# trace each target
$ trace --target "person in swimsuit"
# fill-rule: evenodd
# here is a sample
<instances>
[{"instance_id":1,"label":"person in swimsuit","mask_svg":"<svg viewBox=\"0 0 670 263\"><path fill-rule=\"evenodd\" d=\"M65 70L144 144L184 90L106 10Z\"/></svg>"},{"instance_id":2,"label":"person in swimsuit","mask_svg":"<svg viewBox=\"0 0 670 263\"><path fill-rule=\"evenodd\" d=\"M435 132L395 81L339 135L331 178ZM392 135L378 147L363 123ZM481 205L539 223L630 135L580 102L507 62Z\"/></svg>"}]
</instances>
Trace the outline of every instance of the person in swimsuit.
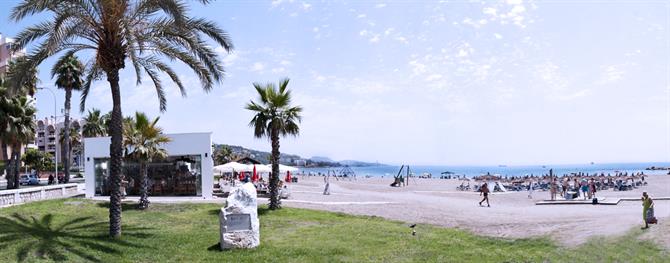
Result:
<instances>
[{"instance_id":1,"label":"person in swimsuit","mask_svg":"<svg viewBox=\"0 0 670 263\"><path fill-rule=\"evenodd\" d=\"M489 193L489 189L487 184L486 182L481 186L480 191L480 196L483 194L484 197L483 198L479 203L480 207L482 204L482 202L486 201L487 202L487 206L490 207L488 195Z\"/></svg>"}]
</instances>

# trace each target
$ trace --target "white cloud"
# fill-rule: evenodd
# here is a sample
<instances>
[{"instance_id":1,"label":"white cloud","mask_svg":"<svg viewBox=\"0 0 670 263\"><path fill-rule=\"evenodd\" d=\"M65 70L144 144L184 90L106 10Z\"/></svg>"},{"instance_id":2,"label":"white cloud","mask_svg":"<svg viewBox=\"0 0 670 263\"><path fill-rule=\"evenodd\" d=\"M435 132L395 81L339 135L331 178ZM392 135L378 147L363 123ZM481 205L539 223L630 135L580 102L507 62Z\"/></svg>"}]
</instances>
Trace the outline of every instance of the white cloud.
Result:
<instances>
[{"instance_id":1,"label":"white cloud","mask_svg":"<svg viewBox=\"0 0 670 263\"><path fill-rule=\"evenodd\" d=\"M391 28L387 28L384 32L384 35L388 36L389 35L394 31L394 28L390 27Z\"/></svg>"},{"instance_id":2,"label":"white cloud","mask_svg":"<svg viewBox=\"0 0 670 263\"><path fill-rule=\"evenodd\" d=\"M272 67L271 72L276 74L285 72L287 70L283 67L279 67L277 68L273 68Z\"/></svg>"},{"instance_id":3,"label":"white cloud","mask_svg":"<svg viewBox=\"0 0 670 263\"><path fill-rule=\"evenodd\" d=\"M287 60L281 60L280 63L280 65L285 66L291 65L293 63Z\"/></svg>"},{"instance_id":4,"label":"white cloud","mask_svg":"<svg viewBox=\"0 0 670 263\"><path fill-rule=\"evenodd\" d=\"M409 61L408 63L412 69L413 75L414 76L422 74L426 72L426 65L423 64L418 62L417 60L412 60L414 61Z\"/></svg>"},{"instance_id":5,"label":"white cloud","mask_svg":"<svg viewBox=\"0 0 670 263\"><path fill-rule=\"evenodd\" d=\"M237 53L229 53L231 54L222 55L224 56L222 60L224 66L228 67L232 66L239 57Z\"/></svg>"},{"instance_id":6,"label":"white cloud","mask_svg":"<svg viewBox=\"0 0 670 263\"><path fill-rule=\"evenodd\" d=\"M498 33L494 33L494 37L497 39L501 39L504 37L502 35Z\"/></svg>"},{"instance_id":7,"label":"white cloud","mask_svg":"<svg viewBox=\"0 0 670 263\"><path fill-rule=\"evenodd\" d=\"M376 43L380 41L380 39L379 34L376 34L371 38L368 40L372 43Z\"/></svg>"},{"instance_id":8,"label":"white cloud","mask_svg":"<svg viewBox=\"0 0 670 263\"><path fill-rule=\"evenodd\" d=\"M483 9L483 13L488 15L495 16L496 16L497 12L497 9L492 7L487 7Z\"/></svg>"},{"instance_id":9,"label":"white cloud","mask_svg":"<svg viewBox=\"0 0 670 263\"><path fill-rule=\"evenodd\" d=\"M356 17L359 18L364 18L368 16L365 14L360 14Z\"/></svg>"},{"instance_id":10,"label":"white cloud","mask_svg":"<svg viewBox=\"0 0 670 263\"><path fill-rule=\"evenodd\" d=\"M381 4L377 4L376 3L375 8L383 8L387 6L385 3L379 3Z\"/></svg>"},{"instance_id":11,"label":"white cloud","mask_svg":"<svg viewBox=\"0 0 670 263\"><path fill-rule=\"evenodd\" d=\"M523 3L523 0L508 0L505 2L509 5L519 5Z\"/></svg>"},{"instance_id":12,"label":"white cloud","mask_svg":"<svg viewBox=\"0 0 670 263\"><path fill-rule=\"evenodd\" d=\"M315 32L319 32L319 27L313 27L312 31Z\"/></svg>"},{"instance_id":13,"label":"white cloud","mask_svg":"<svg viewBox=\"0 0 670 263\"><path fill-rule=\"evenodd\" d=\"M261 62L256 62L251 66L250 71L251 71L255 72L264 70L265 68L265 64Z\"/></svg>"},{"instance_id":14,"label":"white cloud","mask_svg":"<svg viewBox=\"0 0 670 263\"><path fill-rule=\"evenodd\" d=\"M428 76L425 79L425 81L430 82L437 80L440 80L443 76L440 74L432 74Z\"/></svg>"},{"instance_id":15,"label":"white cloud","mask_svg":"<svg viewBox=\"0 0 670 263\"><path fill-rule=\"evenodd\" d=\"M271 6L273 7L277 7L283 4L284 3L292 3L296 0L272 0L271 2Z\"/></svg>"},{"instance_id":16,"label":"white cloud","mask_svg":"<svg viewBox=\"0 0 670 263\"><path fill-rule=\"evenodd\" d=\"M396 39L394 40L396 40L405 44L408 44L409 43L407 39L405 37L399 36L394 38Z\"/></svg>"},{"instance_id":17,"label":"white cloud","mask_svg":"<svg viewBox=\"0 0 670 263\"><path fill-rule=\"evenodd\" d=\"M302 5L302 9L306 11L312 10L311 9L312 5L308 3L303 2Z\"/></svg>"},{"instance_id":18,"label":"white cloud","mask_svg":"<svg viewBox=\"0 0 670 263\"><path fill-rule=\"evenodd\" d=\"M600 79L595 83L600 85L617 82L618 81L622 79L624 75L624 72L619 65L611 65L602 67L601 66L602 72Z\"/></svg>"},{"instance_id":19,"label":"white cloud","mask_svg":"<svg viewBox=\"0 0 670 263\"><path fill-rule=\"evenodd\" d=\"M360 36L366 36L368 33L368 31L366 30L361 30L359 33Z\"/></svg>"}]
</instances>

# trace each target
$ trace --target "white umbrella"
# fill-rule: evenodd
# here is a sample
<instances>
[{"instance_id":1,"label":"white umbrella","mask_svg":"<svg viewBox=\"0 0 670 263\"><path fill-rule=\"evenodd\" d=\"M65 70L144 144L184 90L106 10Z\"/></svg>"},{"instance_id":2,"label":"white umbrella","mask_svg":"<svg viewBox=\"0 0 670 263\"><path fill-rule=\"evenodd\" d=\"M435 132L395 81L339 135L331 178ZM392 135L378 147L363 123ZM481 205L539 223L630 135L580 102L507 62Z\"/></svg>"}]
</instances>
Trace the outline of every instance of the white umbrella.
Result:
<instances>
[{"instance_id":1,"label":"white umbrella","mask_svg":"<svg viewBox=\"0 0 670 263\"><path fill-rule=\"evenodd\" d=\"M267 173L271 172L271 167L265 165L257 164L259 165L255 165L256 169L257 173ZM253 167L254 165L251 165L253 170Z\"/></svg>"},{"instance_id":2,"label":"white umbrella","mask_svg":"<svg viewBox=\"0 0 670 263\"><path fill-rule=\"evenodd\" d=\"M253 166L248 165L235 162L231 162L213 167L213 171L220 173L237 171L235 172L244 172L253 171Z\"/></svg>"},{"instance_id":3,"label":"white umbrella","mask_svg":"<svg viewBox=\"0 0 670 263\"><path fill-rule=\"evenodd\" d=\"M279 164L279 167L280 173L285 173L287 171L291 172L295 172L299 170L298 168L293 167L285 165ZM272 169L272 165L271 164L267 164L269 165L265 165L271 170Z\"/></svg>"}]
</instances>

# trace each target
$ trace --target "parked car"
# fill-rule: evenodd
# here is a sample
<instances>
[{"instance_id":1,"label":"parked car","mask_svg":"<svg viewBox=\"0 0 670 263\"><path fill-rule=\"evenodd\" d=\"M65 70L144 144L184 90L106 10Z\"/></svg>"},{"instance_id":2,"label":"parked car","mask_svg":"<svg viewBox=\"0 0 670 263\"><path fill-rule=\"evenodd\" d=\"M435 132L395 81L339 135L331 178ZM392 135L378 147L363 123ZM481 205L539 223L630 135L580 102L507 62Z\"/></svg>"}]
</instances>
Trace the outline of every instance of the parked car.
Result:
<instances>
[{"instance_id":1,"label":"parked car","mask_svg":"<svg viewBox=\"0 0 670 263\"><path fill-rule=\"evenodd\" d=\"M19 184L22 185L38 185L39 183L39 178L34 174L22 174L21 176L20 174Z\"/></svg>"}]
</instances>

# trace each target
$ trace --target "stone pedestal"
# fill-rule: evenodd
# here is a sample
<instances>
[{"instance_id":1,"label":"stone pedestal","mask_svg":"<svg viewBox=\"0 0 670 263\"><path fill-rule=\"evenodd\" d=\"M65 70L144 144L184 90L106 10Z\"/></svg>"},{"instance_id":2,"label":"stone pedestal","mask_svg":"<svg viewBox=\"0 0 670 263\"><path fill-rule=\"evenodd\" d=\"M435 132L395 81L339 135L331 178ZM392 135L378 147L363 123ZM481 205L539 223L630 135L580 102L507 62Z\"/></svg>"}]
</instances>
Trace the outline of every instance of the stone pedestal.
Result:
<instances>
[{"instance_id":1,"label":"stone pedestal","mask_svg":"<svg viewBox=\"0 0 670 263\"><path fill-rule=\"evenodd\" d=\"M246 183L232 189L227 200L226 208L221 208L220 215L220 245L222 250L234 248L252 248L257 247L260 243L260 238L259 223L257 211L257 194L254 185L250 183Z\"/></svg>"}]
</instances>

